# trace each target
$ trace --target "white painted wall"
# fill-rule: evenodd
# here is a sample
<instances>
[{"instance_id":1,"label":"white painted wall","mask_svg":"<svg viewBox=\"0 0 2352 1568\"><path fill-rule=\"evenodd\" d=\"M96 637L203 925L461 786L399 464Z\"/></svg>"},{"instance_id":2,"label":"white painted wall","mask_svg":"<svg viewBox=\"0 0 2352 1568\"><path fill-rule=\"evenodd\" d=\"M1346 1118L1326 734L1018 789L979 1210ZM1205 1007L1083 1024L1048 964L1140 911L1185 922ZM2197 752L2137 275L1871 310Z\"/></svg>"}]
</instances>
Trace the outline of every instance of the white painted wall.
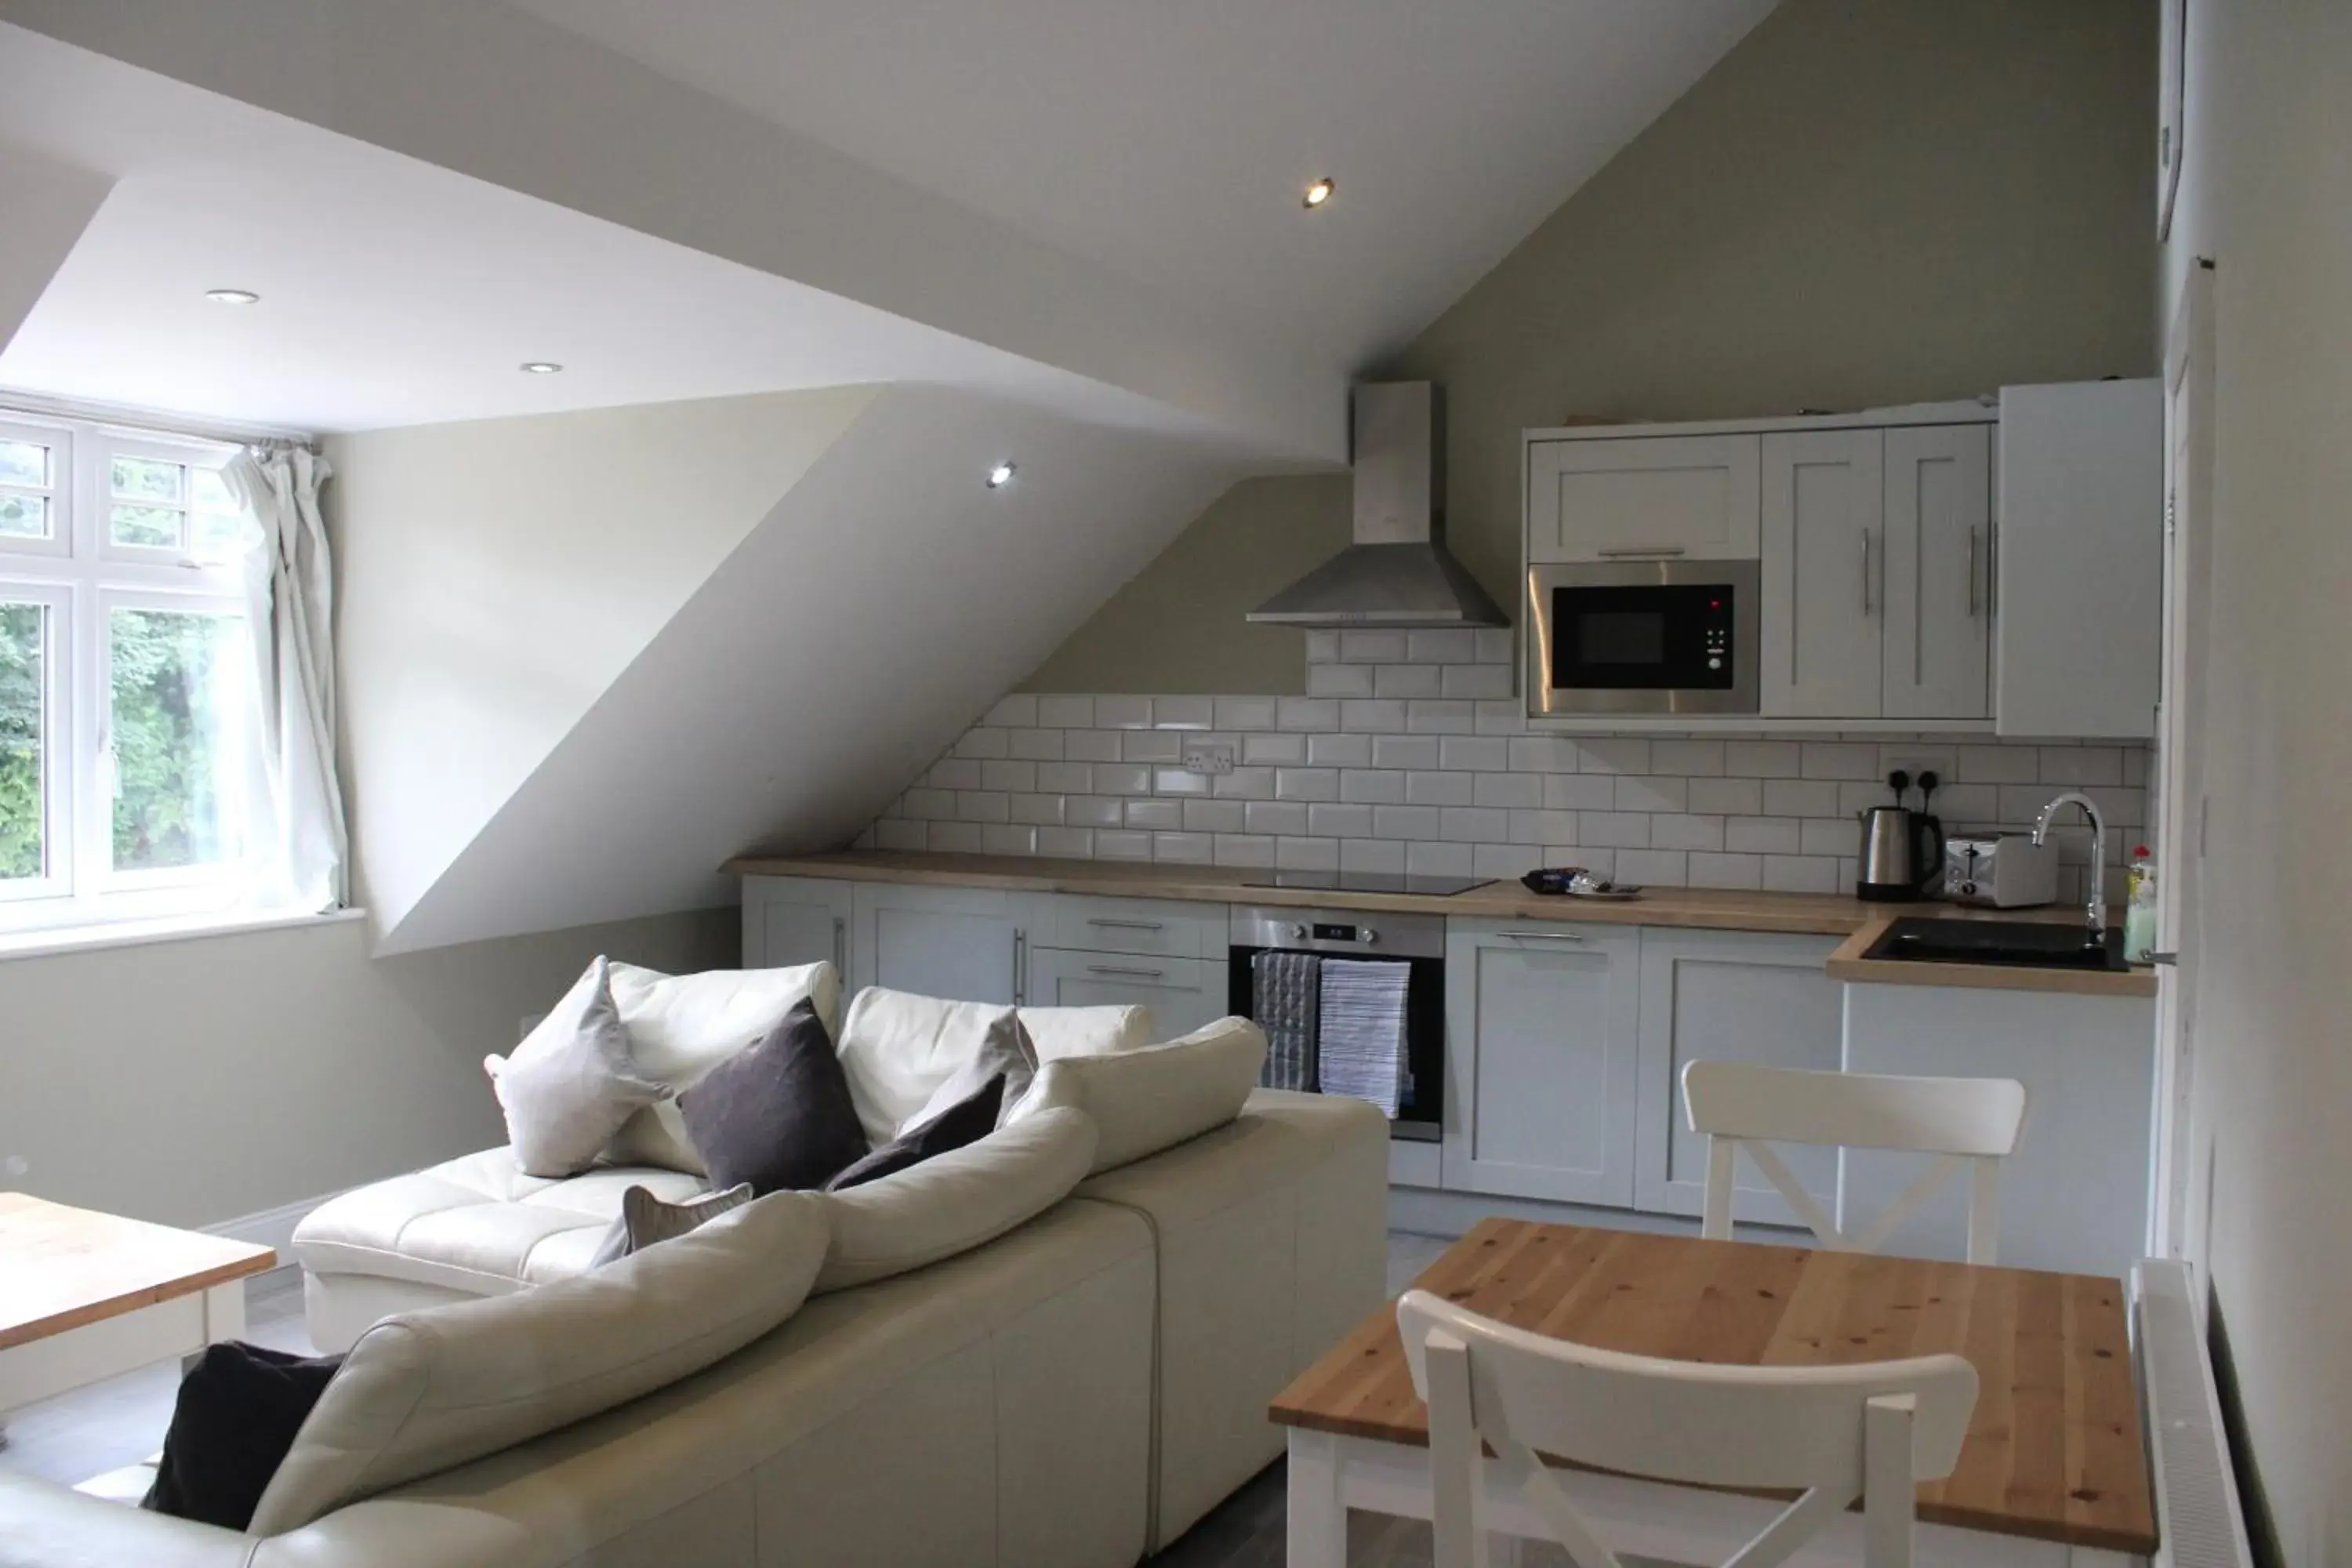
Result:
<instances>
[{"instance_id":1,"label":"white painted wall","mask_svg":"<svg viewBox=\"0 0 2352 1568\"><path fill-rule=\"evenodd\" d=\"M2237 1392L2275 1562L2312 1564L2352 1561L2352 1251L2344 1245L2345 1196L2352 1191L2352 1045L2347 1038L2347 975L2352 975L2352 837L2342 827L2352 748L2344 683L2352 665L2352 8L2333 0L2191 0L2187 76L2187 160L2159 311L2168 324L2179 280L2196 255L2216 260L2215 576L2202 766L2211 801L2196 969L2200 1061L2192 1089L2189 1237L2212 1288Z\"/></svg>"},{"instance_id":2,"label":"white painted wall","mask_svg":"<svg viewBox=\"0 0 2352 1568\"><path fill-rule=\"evenodd\" d=\"M388 944L403 949L709 904L733 892L717 868L753 847L796 850L842 846L989 705L1237 475L1233 453L1140 432L1084 425L1003 399L946 387L893 386L878 395L640 655L389 932ZM982 478L1000 457L1019 464L1013 484L991 491ZM417 765L462 770L436 742Z\"/></svg>"},{"instance_id":3,"label":"white painted wall","mask_svg":"<svg viewBox=\"0 0 2352 1568\"><path fill-rule=\"evenodd\" d=\"M502 1121L479 1065L482 1055L511 1046L522 1017L543 1012L598 952L673 972L733 964L739 942L735 910L727 909L373 960L363 923L335 922L46 957L0 959L0 1169L14 1155L26 1166L0 1185L165 1223L201 1226L259 1213L503 1142Z\"/></svg>"},{"instance_id":4,"label":"white painted wall","mask_svg":"<svg viewBox=\"0 0 2352 1568\"><path fill-rule=\"evenodd\" d=\"M381 931L392 930L598 699L872 400L875 388L841 388L406 428L335 438L325 448L338 473L326 493L341 590L339 633L346 763L362 892Z\"/></svg>"},{"instance_id":5,"label":"white painted wall","mask_svg":"<svg viewBox=\"0 0 2352 1568\"><path fill-rule=\"evenodd\" d=\"M114 182L97 171L81 168L13 144L0 143L0 212L6 213L10 240L0 251L0 350L5 350L105 200Z\"/></svg>"}]
</instances>

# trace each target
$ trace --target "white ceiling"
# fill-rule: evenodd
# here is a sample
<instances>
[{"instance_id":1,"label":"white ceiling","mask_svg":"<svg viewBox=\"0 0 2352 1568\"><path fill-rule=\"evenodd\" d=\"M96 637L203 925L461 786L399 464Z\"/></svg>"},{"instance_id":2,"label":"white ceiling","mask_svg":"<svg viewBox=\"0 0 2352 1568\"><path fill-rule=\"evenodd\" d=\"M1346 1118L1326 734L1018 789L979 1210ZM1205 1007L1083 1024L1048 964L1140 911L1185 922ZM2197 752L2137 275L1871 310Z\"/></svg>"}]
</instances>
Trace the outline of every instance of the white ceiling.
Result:
<instances>
[{"instance_id":1,"label":"white ceiling","mask_svg":"<svg viewBox=\"0 0 2352 1568\"><path fill-rule=\"evenodd\" d=\"M508 0L517 6L904 180L1160 289L1221 321L1281 335L1312 356L1362 367L1415 335L1759 21L1775 0L1215 0L1113 5L1094 0ZM1338 181L1338 199L1311 216L1298 205L1304 184L1327 174Z\"/></svg>"},{"instance_id":2,"label":"white ceiling","mask_svg":"<svg viewBox=\"0 0 2352 1568\"><path fill-rule=\"evenodd\" d=\"M338 431L879 381L938 381L992 390L1098 423L1187 432L1201 425L1165 405L843 298L131 68L0 25L0 141L119 179L0 359L0 389L199 416L209 423ZM223 308L202 296L223 286L259 292L257 306ZM559 375L522 374L526 359L564 363Z\"/></svg>"}]
</instances>

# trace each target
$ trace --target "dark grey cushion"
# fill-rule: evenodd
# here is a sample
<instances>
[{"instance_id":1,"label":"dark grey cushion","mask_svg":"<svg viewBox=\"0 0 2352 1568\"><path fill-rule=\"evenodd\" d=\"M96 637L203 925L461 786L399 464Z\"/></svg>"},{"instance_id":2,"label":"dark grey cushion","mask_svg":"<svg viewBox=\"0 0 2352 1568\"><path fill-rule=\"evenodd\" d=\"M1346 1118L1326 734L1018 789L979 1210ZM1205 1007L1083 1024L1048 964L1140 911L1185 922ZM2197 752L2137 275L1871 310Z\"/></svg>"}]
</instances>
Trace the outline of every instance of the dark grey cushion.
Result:
<instances>
[{"instance_id":1,"label":"dark grey cushion","mask_svg":"<svg viewBox=\"0 0 2352 1568\"><path fill-rule=\"evenodd\" d=\"M679 1107L688 1134L716 1189L748 1184L760 1197L779 1190L814 1190L866 1153L866 1142L835 1045L809 1000L795 1005L765 1039L715 1067L680 1098Z\"/></svg>"},{"instance_id":2,"label":"dark grey cushion","mask_svg":"<svg viewBox=\"0 0 2352 1568\"><path fill-rule=\"evenodd\" d=\"M633 1185L623 1194L622 1210L590 1263L593 1268L632 1255L656 1244L685 1235L719 1215L751 1202L755 1194L751 1185L745 1184L676 1204L666 1202L644 1186Z\"/></svg>"},{"instance_id":3,"label":"dark grey cushion","mask_svg":"<svg viewBox=\"0 0 2352 1568\"><path fill-rule=\"evenodd\" d=\"M973 1143L995 1130L1005 1094L1006 1075L996 1071L964 1097L912 1127L835 1175L824 1187L829 1192L844 1190L902 1171L934 1156Z\"/></svg>"},{"instance_id":4,"label":"dark grey cushion","mask_svg":"<svg viewBox=\"0 0 2352 1568\"><path fill-rule=\"evenodd\" d=\"M343 1357L307 1357L231 1341L207 1346L183 1379L152 1488L141 1506L154 1511L241 1531L247 1528L259 1500Z\"/></svg>"}]
</instances>

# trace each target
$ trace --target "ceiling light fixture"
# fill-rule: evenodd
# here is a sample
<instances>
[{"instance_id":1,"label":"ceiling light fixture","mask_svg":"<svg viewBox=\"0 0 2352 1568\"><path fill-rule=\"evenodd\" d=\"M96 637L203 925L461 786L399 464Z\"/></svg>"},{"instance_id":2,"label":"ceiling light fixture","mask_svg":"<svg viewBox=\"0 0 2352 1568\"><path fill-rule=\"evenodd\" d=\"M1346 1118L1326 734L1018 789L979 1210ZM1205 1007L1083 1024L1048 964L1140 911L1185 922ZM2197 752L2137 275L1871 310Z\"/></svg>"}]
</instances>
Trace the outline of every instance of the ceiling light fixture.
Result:
<instances>
[{"instance_id":1,"label":"ceiling light fixture","mask_svg":"<svg viewBox=\"0 0 2352 1568\"><path fill-rule=\"evenodd\" d=\"M260 295L252 291L237 289L215 289L205 291L205 298L209 301L219 304L239 306L251 305L259 302Z\"/></svg>"},{"instance_id":2,"label":"ceiling light fixture","mask_svg":"<svg viewBox=\"0 0 2352 1568\"><path fill-rule=\"evenodd\" d=\"M1302 198L1302 206L1310 210L1321 207L1328 203L1336 192L1336 182L1328 176L1315 180L1307 185Z\"/></svg>"},{"instance_id":3,"label":"ceiling light fixture","mask_svg":"<svg viewBox=\"0 0 2352 1568\"><path fill-rule=\"evenodd\" d=\"M991 470L986 480L987 487L992 489L1002 488L1012 480L1016 471L1016 467L1012 461L999 461Z\"/></svg>"},{"instance_id":4,"label":"ceiling light fixture","mask_svg":"<svg viewBox=\"0 0 2352 1568\"><path fill-rule=\"evenodd\" d=\"M520 367L522 372L535 375L547 375L561 373L564 367L560 363L550 362L524 362Z\"/></svg>"}]
</instances>

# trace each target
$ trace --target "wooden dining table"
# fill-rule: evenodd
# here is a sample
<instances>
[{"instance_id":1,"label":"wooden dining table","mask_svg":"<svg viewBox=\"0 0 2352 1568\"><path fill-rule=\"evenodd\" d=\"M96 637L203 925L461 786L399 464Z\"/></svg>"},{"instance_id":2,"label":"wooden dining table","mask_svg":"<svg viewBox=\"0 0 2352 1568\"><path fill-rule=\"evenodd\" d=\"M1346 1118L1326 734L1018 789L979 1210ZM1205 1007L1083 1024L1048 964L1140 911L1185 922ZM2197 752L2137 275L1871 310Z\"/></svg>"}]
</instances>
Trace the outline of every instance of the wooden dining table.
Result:
<instances>
[{"instance_id":1,"label":"wooden dining table","mask_svg":"<svg viewBox=\"0 0 2352 1568\"><path fill-rule=\"evenodd\" d=\"M1917 1489L1916 1562L2022 1568L2115 1568L2147 1559L2158 1547L2154 1506L2124 1283L2096 1277L1500 1219L1482 1221L1419 1277L1416 1287L1521 1329L1619 1352L1721 1364L1801 1366L1880 1361L1948 1352L1971 1361L1980 1382L1967 1438L1952 1475ZM1428 1518L1427 1410L1415 1396L1392 1306L1372 1314L1275 1399L1271 1418L1288 1427L1289 1568L1343 1568L1348 1508ZM1591 1517L1609 1527L1612 1548L1679 1561L1720 1562L1764 1526L1782 1501L1560 1467L1559 1475ZM1849 1514L1799 1560L1861 1563L1860 1515ZM1539 1536L1533 1516L1511 1498L1490 1493L1489 1522L1500 1532Z\"/></svg>"}]
</instances>

